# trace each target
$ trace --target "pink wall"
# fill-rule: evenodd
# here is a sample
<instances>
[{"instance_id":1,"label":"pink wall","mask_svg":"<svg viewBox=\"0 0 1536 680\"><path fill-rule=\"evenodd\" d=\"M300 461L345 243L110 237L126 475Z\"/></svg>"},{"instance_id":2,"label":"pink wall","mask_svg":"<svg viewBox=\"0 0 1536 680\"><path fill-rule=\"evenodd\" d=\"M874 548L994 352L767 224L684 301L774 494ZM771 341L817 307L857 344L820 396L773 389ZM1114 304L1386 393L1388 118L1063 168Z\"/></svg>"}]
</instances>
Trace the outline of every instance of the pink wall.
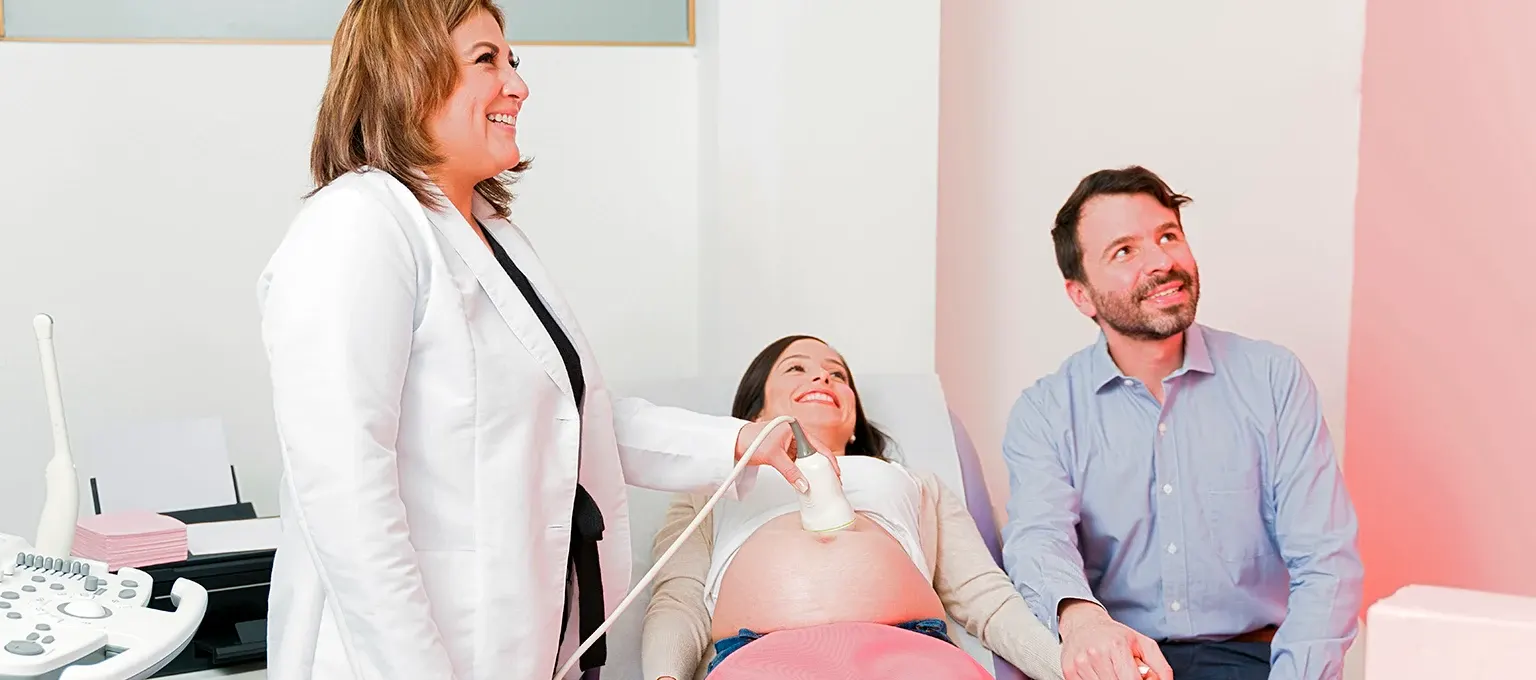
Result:
<instances>
[{"instance_id":1,"label":"pink wall","mask_svg":"<svg viewBox=\"0 0 1536 680\"><path fill-rule=\"evenodd\" d=\"M1536 3L1519 0L1371 0L1368 5L1363 82L1354 293L1348 382L1346 472L1360 513L1367 605L1408 583L1430 583L1536 596L1536 288L1536 39ZM1285 199L1306 220L1307 196Z\"/></svg>"}]
</instances>

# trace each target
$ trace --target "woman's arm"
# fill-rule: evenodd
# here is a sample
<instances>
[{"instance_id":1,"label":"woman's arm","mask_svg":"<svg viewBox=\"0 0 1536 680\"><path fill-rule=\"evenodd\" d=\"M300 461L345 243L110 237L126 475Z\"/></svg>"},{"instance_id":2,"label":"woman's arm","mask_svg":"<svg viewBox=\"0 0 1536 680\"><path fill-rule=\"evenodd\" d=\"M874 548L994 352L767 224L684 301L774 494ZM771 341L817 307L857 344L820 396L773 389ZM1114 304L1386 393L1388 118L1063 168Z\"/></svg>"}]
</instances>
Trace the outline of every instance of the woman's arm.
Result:
<instances>
[{"instance_id":1,"label":"woman's arm","mask_svg":"<svg viewBox=\"0 0 1536 680\"><path fill-rule=\"evenodd\" d=\"M653 591L643 620L641 654L644 679L672 678L676 680L692 680L709 642L710 621L704 597L706 578L711 565L713 545L713 514L701 521L697 529L658 572L653 583ZM653 560L659 559L694 518L708 496L680 495L671 503L663 526L654 538Z\"/></svg>"},{"instance_id":2,"label":"woman's arm","mask_svg":"<svg viewBox=\"0 0 1536 680\"><path fill-rule=\"evenodd\" d=\"M937 557L934 577L935 589L950 616L983 644L1035 680L1058 680L1062 679L1060 643L1034 615L1002 569L994 562L971 516L960 499L934 477L925 475L925 491L937 498Z\"/></svg>"},{"instance_id":3,"label":"woman's arm","mask_svg":"<svg viewBox=\"0 0 1536 680\"><path fill-rule=\"evenodd\" d=\"M310 559L317 566L346 654L371 669L367 676L384 680L449 679L454 673L433 617L409 535L399 489L395 444L402 391L412 343L417 298L416 267L412 249L398 223L384 206L357 192L339 191L320 195L303 210L263 274L258 289L262 315L262 335L269 359L276 424L281 442L281 463Z\"/></svg>"}]
</instances>

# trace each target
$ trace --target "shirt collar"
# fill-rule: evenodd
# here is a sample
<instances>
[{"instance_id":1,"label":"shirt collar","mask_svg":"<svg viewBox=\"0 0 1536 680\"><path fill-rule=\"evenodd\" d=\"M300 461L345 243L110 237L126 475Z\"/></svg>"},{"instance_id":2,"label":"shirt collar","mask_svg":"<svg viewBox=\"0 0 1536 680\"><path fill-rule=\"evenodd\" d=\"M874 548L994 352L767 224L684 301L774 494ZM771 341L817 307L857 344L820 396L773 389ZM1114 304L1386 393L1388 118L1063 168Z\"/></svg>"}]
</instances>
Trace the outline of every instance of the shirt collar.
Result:
<instances>
[{"instance_id":1,"label":"shirt collar","mask_svg":"<svg viewBox=\"0 0 1536 680\"><path fill-rule=\"evenodd\" d=\"M1195 371L1208 374L1215 373L1202 325L1195 323L1189 326L1185 333L1184 361L1181 367L1168 377L1176 378L1190 371ZM1092 350L1092 373L1094 389L1098 391L1115 382L1129 379L1114 362L1109 352L1106 335L1101 331Z\"/></svg>"}]
</instances>

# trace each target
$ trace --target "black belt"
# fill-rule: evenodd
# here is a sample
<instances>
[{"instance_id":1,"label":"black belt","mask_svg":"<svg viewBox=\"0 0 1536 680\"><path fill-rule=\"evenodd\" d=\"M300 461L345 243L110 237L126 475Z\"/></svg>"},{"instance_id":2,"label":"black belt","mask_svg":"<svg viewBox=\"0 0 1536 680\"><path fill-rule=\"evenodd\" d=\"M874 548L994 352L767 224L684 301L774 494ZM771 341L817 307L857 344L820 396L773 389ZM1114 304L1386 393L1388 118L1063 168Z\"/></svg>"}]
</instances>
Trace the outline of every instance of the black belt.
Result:
<instances>
[{"instance_id":1,"label":"black belt","mask_svg":"<svg viewBox=\"0 0 1536 680\"><path fill-rule=\"evenodd\" d=\"M601 510L587 490L578 483L573 508L571 541L568 565L565 604L562 615L561 640L563 644L571 602L569 592L570 576L574 573L578 594L578 611L580 639L585 640L595 632L606 617L598 545L605 527ZM606 632L581 655L579 669L586 671L603 666L606 662Z\"/></svg>"}]
</instances>

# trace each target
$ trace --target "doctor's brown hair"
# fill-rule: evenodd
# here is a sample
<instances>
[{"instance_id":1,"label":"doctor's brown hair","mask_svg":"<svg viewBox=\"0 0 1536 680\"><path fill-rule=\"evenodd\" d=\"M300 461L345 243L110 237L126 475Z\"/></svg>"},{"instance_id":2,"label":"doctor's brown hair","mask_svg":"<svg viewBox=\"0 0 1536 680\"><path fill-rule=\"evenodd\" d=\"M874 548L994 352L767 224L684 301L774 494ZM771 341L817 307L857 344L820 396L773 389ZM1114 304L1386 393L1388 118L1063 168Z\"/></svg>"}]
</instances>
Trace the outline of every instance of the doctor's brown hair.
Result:
<instances>
[{"instance_id":1,"label":"doctor's brown hair","mask_svg":"<svg viewBox=\"0 0 1536 680\"><path fill-rule=\"evenodd\" d=\"M369 167L386 172L404 184L422 205L443 206L440 198L430 191L425 171L444 161L435 150L427 126L427 119L445 102L459 82L459 67L453 53L450 33L479 11L488 12L505 31L505 16L492 0L352 0L343 14L332 43L328 81L319 108L311 152L311 172L316 186L309 197L342 175ZM476 184L475 191L494 207L499 217L507 217L512 199L509 187L531 163L525 159L509 171Z\"/></svg>"},{"instance_id":2,"label":"doctor's brown hair","mask_svg":"<svg viewBox=\"0 0 1536 680\"><path fill-rule=\"evenodd\" d=\"M810 335L791 335L775 340L757 354L741 377L733 402L731 416L739 419L753 421L759 417L765 405L765 390L768 378L779 358L790 345L802 339L808 339L827 345L825 341ZM856 455L888 460L885 450L890 437L866 418L851 367L848 371L848 385L855 395L855 416L854 438L845 448L844 455Z\"/></svg>"}]
</instances>

